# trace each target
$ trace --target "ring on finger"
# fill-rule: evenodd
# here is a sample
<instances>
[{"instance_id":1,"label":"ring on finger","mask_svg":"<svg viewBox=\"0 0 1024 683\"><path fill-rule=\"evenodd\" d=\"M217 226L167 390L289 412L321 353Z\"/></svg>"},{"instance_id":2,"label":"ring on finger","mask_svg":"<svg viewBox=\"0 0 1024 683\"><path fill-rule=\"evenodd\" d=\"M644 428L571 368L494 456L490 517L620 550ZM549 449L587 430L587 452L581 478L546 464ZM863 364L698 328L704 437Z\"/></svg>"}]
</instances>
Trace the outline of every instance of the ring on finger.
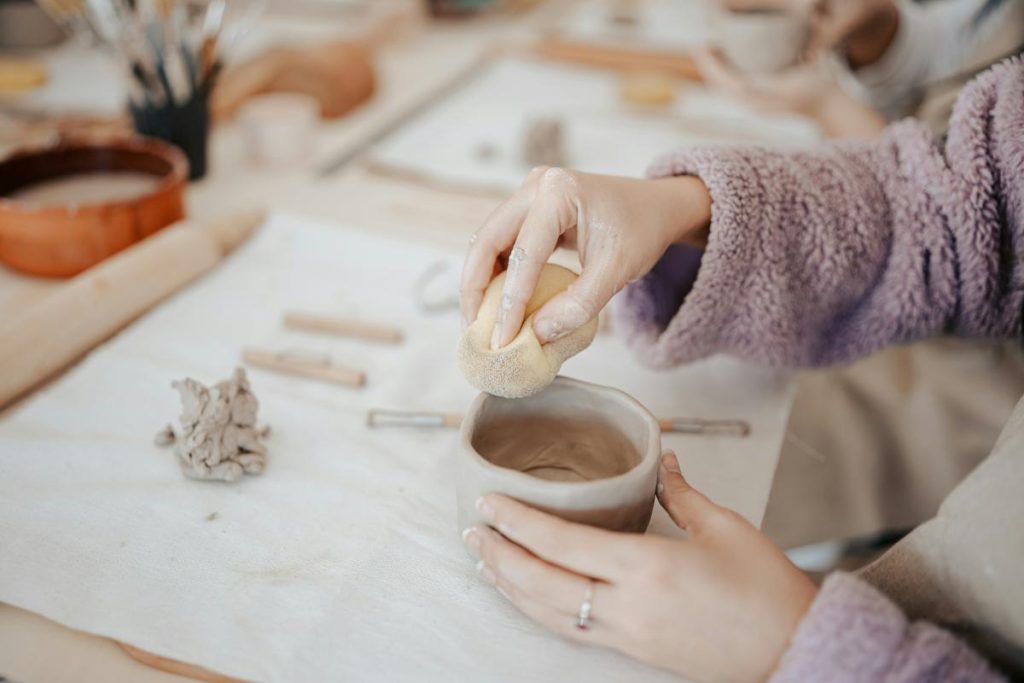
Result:
<instances>
[{"instance_id":1,"label":"ring on finger","mask_svg":"<svg viewBox=\"0 0 1024 683\"><path fill-rule=\"evenodd\" d=\"M580 605L575 623L577 629L582 631L590 629L590 617L592 609L592 604L594 592L594 583L592 579L588 579L587 587Z\"/></svg>"}]
</instances>

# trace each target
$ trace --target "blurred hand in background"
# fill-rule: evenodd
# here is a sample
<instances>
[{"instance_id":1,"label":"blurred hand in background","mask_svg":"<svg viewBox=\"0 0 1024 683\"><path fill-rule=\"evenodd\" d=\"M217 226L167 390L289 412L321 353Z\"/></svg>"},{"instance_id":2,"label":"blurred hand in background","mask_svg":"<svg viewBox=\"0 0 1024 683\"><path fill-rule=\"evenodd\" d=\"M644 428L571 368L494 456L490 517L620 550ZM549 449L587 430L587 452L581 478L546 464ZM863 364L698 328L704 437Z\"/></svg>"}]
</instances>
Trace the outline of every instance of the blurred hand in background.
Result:
<instances>
[{"instance_id":1,"label":"blurred hand in background","mask_svg":"<svg viewBox=\"0 0 1024 683\"><path fill-rule=\"evenodd\" d=\"M884 117L871 107L848 93L839 83L836 72L825 56L774 74L746 74L734 69L719 52L709 47L694 51L694 58L707 85L760 111L767 113L795 113L814 119L830 138L875 138L885 126Z\"/></svg>"}]
</instances>

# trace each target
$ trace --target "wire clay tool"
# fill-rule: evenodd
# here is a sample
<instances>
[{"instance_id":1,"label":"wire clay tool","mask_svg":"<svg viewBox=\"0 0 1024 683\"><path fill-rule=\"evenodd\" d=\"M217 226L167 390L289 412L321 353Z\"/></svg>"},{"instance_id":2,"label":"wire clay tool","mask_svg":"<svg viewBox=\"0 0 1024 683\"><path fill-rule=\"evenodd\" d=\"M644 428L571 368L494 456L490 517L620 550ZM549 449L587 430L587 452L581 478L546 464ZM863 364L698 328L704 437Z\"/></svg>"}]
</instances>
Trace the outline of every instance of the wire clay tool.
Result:
<instances>
[{"instance_id":1,"label":"wire clay tool","mask_svg":"<svg viewBox=\"0 0 1024 683\"><path fill-rule=\"evenodd\" d=\"M410 411L379 409L371 409L367 414L367 425L372 428L398 427L403 428L456 428L462 423L462 414L424 411ZM659 419L659 425L663 433L671 433L710 436L718 436L747 437L751 431L749 423L743 420L728 419L675 418Z\"/></svg>"},{"instance_id":2,"label":"wire clay tool","mask_svg":"<svg viewBox=\"0 0 1024 683\"><path fill-rule=\"evenodd\" d=\"M242 361L253 367L293 376L319 380L351 387L360 387L365 384L366 376L364 372L333 363L329 356L313 354L299 351L281 351L277 352L259 349L247 348L242 351Z\"/></svg>"}]
</instances>

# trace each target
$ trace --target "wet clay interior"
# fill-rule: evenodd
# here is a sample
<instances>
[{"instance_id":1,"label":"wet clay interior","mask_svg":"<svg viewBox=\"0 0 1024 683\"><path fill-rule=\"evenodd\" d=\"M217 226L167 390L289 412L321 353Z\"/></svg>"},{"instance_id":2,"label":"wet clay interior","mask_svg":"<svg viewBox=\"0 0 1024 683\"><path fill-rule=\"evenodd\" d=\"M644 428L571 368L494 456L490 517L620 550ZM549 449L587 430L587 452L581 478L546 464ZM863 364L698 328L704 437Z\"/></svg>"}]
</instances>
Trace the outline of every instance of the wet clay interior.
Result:
<instances>
[{"instance_id":1,"label":"wet clay interior","mask_svg":"<svg viewBox=\"0 0 1024 683\"><path fill-rule=\"evenodd\" d=\"M496 466L525 473L542 480L565 482L583 482L611 478L628 472L641 462L646 443L638 436L645 433L641 421L630 414L614 410L613 401L600 396L574 397L575 401L560 401L553 395L561 393L556 391L524 399L502 399L491 396L478 418L471 439L472 447L483 459Z\"/></svg>"}]
</instances>

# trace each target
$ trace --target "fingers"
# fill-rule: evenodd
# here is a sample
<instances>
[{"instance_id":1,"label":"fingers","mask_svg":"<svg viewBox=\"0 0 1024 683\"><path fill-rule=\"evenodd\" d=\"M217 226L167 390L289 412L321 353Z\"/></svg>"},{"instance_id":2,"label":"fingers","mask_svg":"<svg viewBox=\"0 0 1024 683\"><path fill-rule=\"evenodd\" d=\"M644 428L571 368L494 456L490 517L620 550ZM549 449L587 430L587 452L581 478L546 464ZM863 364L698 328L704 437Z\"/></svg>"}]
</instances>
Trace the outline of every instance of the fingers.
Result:
<instances>
[{"instance_id":1,"label":"fingers","mask_svg":"<svg viewBox=\"0 0 1024 683\"><path fill-rule=\"evenodd\" d=\"M496 587L499 592L522 612L550 630L570 639L605 645L611 644L611 625L592 613L586 631L576 627L580 607L589 589L592 604L606 605L608 585L558 568L534 556L487 527L478 526L467 530L463 536L467 544L481 559L476 567L482 578Z\"/></svg>"},{"instance_id":2,"label":"fingers","mask_svg":"<svg viewBox=\"0 0 1024 683\"><path fill-rule=\"evenodd\" d=\"M538 311L534 319L534 329L539 341L543 344L557 340L593 319L615 294L620 284L614 271L614 266L606 255L587 262L580 276L568 288L551 299Z\"/></svg>"},{"instance_id":3,"label":"fingers","mask_svg":"<svg viewBox=\"0 0 1024 683\"><path fill-rule=\"evenodd\" d=\"M472 238L463 267L460 289L460 305L463 327L467 326L475 320L485 289L493 278L498 256L510 248L514 242L533 202L538 179L545 169L541 167L531 171L523 185L514 195L499 205L485 221L483 225Z\"/></svg>"},{"instance_id":4,"label":"fingers","mask_svg":"<svg viewBox=\"0 0 1024 683\"><path fill-rule=\"evenodd\" d=\"M525 315L526 307L535 289L544 265L555 249L560 235L575 223L574 209L569 206L564 193L542 190L538 192L533 206L526 217L509 257L508 271L497 318L491 341L491 349L498 349L509 343L521 329Z\"/></svg>"},{"instance_id":5,"label":"fingers","mask_svg":"<svg viewBox=\"0 0 1024 683\"><path fill-rule=\"evenodd\" d=\"M712 87L730 96L742 99L746 96L748 87L746 79L732 68L720 55L716 50L706 46L701 46L692 51L693 58L705 82Z\"/></svg>"},{"instance_id":6,"label":"fingers","mask_svg":"<svg viewBox=\"0 0 1024 683\"><path fill-rule=\"evenodd\" d=\"M488 527L478 526L468 530L464 535L467 546L475 550L486 568L531 600L549 607L569 617L577 614L582 597L587 589L590 579L568 571L536 557Z\"/></svg>"},{"instance_id":7,"label":"fingers","mask_svg":"<svg viewBox=\"0 0 1024 683\"><path fill-rule=\"evenodd\" d=\"M627 534L616 533L565 521L498 494L490 494L477 501L477 507L487 521L506 537L547 562L579 574L613 582L629 572L629 562L636 552L636 539Z\"/></svg>"},{"instance_id":8,"label":"fingers","mask_svg":"<svg viewBox=\"0 0 1024 683\"><path fill-rule=\"evenodd\" d=\"M657 493L659 501L674 522L681 528L695 534L700 532L702 524L709 514L718 507L702 494L691 487L682 475L676 456L669 450L663 454L659 471Z\"/></svg>"},{"instance_id":9,"label":"fingers","mask_svg":"<svg viewBox=\"0 0 1024 683\"><path fill-rule=\"evenodd\" d=\"M615 640L612 631L606 625L595 619L591 620L586 630L577 628L575 616L570 616L532 599L499 575L493 578L493 582L498 591L525 615L553 632L571 640L606 646L612 646ZM491 580L492 577L484 576L485 580Z\"/></svg>"}]
</instances>

